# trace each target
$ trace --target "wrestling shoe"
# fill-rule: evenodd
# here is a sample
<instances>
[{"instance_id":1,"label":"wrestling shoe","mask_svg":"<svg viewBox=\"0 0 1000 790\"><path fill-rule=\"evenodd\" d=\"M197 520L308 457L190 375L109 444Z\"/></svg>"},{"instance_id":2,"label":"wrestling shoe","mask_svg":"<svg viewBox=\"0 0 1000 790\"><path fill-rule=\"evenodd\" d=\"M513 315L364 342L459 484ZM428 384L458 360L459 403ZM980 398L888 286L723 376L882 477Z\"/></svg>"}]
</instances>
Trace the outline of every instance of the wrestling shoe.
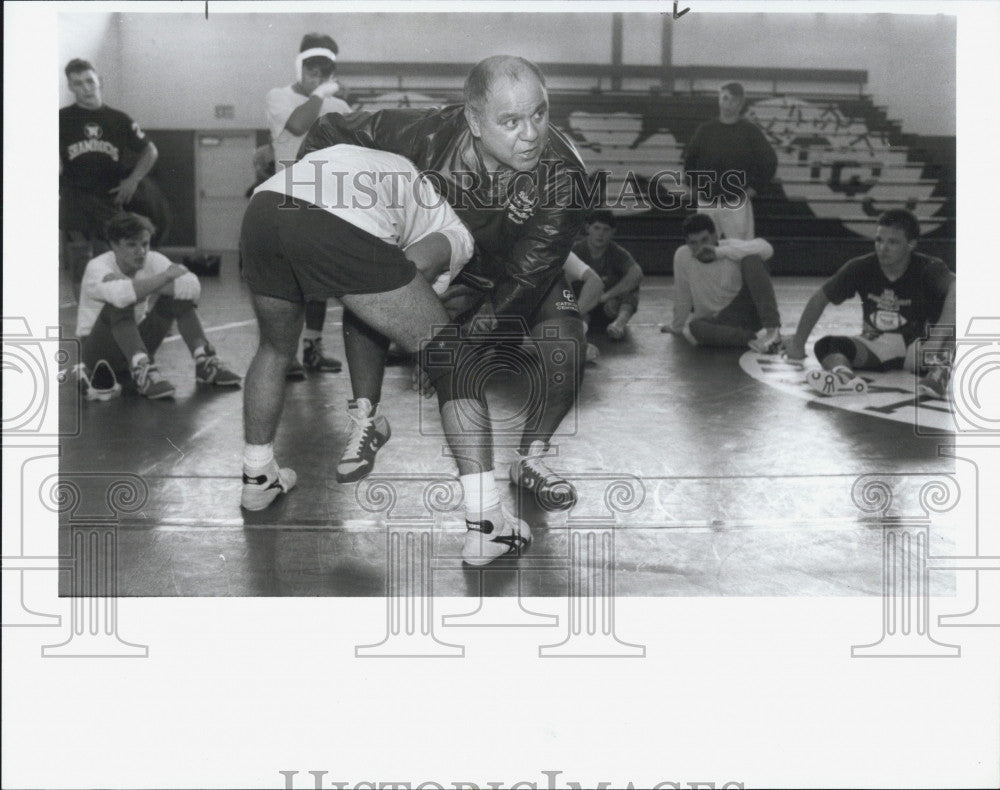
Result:
<instances>
[{"instance_id":1,"label":"wrestling shoe","mask_svg":"<svg viewBox=\"0 0 1000 790\"><path fill-rule=\"evenodd\" d=\"M919 378L917 385L917 398L936 399L946 400L948 396L948 388L950 380L950 371L948 367L942 366L934 367L924 376Z\"/></svg>"},{"instance_id":2,"label":"wrestling shoe","mask_svg":"<svg viewBox=\"0 0 1000 790\"><path fill-rule=\"evenodd\" d=\"M510 468L510 479L512 484L534 493L539 506L548 511L568 510L576 504L577 496L574 486L549 468L542 460L547 450L543 441L537 440L531 443L529 450L525 455L518 452L518 456Z\"/></svg>"},{"instance_id":3,"label":"wrestling shoe","mask_svg":"<svg viewBox=\"0 0 1000 790\"><path fill-rule=\"evenodd\" d=\"M342 364L340 360L324 355L322 337L314 340L303 339L303 362L305 369L321 372L336 373L342 371Z\"/></svg>"},{"instance_id":4,"label":"wrestling shoe","mask_svg":"<svg viewBox=\"0 0 1000 790\"><path fill-rule=\"evenodd\" d=\"M771 355L776 354L780 351L783 340L780 333L780 328L761 329L757 334L755 338L751 339L748 343L749 348L757 353Z\"/></svg>"},{"instance_id":5,"label":"wrestling shoe","mask_svg":"<svg viewBox=\"0 0 1000 790\"><path fill-rule=\"evenodd\" d=\"M81 395L88 401L97 401L106 402L121 395L122 389L116 378L114 371L104 359L97 361L93 374L89 373L85 365L81 363L74 368L73 372L77 380Z\"/></svg>"},{"instance_id":6,"label":"wrestling shoe","mask_svg":"<svg viewBox=\"0 0 1000 790\"><path fill-rule=\"evenodd\" d=\"M844 366L838 366L831 371L823 370L814 370L807 373L806 381L812 389L822 395L829 396L841 394L866 394L868 390L867 383L861 378L855 375L852 370Z\"/></svg>"},{"instance_id":7,"label":"wrestling shoe","mask_svg":"<svg viewBox=\"0 0 1000 790\"><path fill-rule=\"evenodd\" d=\"M296 473L291 468L279 468L276 461L272 460L269 465L260 470L248 470L244 467L242 479L243 483L241 506L245 509L253 511L261 510L269 506L279 494L286 493L296 485L297 479Z\"/></svg>"},{"instance_id":8,"label":"wrestling shoe","mask_svg":"<svg viewBox=\"0 0 1000 790\"><path fill-rule=\"evenodd\" d=\"M302 380L306 379L307 375L306 369L301 362L299 362L297 358L293 357L286 369L286 380Z\"/></svg>"},{"instance_id":9,"label":"wrestling shoe","mask_svg":"<svg viewBox=\"0 0 1000 790\"><path fill-rule=\"evenodd\" d=\"M151 363L147 358L143 357L131 370L132 379L139 394L149 399L159 399L171 397L175 394L175 388L173 384L161 377L155 364Z\"/></svg>"},{"instance_id":10,"label":"wrestling shoe","mask_svg":"<svg viewBox=\"0 0 1000 790\"><path fill-rule=\"evenodd\" d=\"M195 358L195 373L197 382L224 387L238 387L243 380L239 375L232 371L216 356L215 349L210 344L206 344L205 353Z\"/></svg>"},{"instance_id":11,"label":"wrestling shoe","mask_svg":"<svg viewBox=\"0 0 1000 790\"><path fill-rule=\"evenodd\" d=\"M484 566L498 558L509 555L520 555L530 543L531 539L530 527L524 520L518 519L500 506L485 513L479 521L466 520L467 531L462 552L462 559L471 566Z\"/></svg>"},{"instance_id":12,"label":"wrestling shoe","mask_svg":"<svg viewBox=\"0 0 1000 790\"><path fill-rule=\"evenodd\" d=\"M378 414L378 407L373 408L371 403L366 397L348 401L348 414L352 421L348 426L349 437L336 471L337 481L341 483L352 482L362 479L372 471L377 452L389 439L391 435L390 425L386 418Z\"/></svg>"}]
</instances>

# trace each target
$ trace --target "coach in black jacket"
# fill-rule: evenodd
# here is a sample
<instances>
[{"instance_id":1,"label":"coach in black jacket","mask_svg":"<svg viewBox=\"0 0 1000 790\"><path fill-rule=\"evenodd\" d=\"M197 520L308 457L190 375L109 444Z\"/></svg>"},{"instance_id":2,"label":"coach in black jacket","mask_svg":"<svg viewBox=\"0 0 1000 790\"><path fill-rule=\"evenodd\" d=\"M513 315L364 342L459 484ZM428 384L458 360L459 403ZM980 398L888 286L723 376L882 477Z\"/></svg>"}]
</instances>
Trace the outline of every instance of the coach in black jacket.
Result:
<instances>
[{"instance_id":1,"label":"coach in black jacket","mask_svg":"<svg viewBox=\"0 0 1000 790\"><path fill-rule=\"evenodd\" d=\"M329 114L318 119L304 140L299 155L344 142L403 154L429 176L476 238L476 253L452 290L473 287L482 294L473 303L479 321L505 334L513 326L537 339L544 372L539 404L528 404L529 419L521 438L519 457L511 469L512 482L535 491L544 507L563 509L576 502L573 487L541 462L551 437L574 403L582 376L586 334L572 291L563 279L562 268L587 211L586 170L572 144L548 122L548 99L543 75L535 64L514 56L495 56L476 64L465 82L464 103L438 110L385 110L373 113ZM492 452L486 447L476 459L458 459L460 475L479 474L487 490L494 484ZM438 397L476 401L483 415L487 413L480 386L471 383L477 392L442 393L438 386ZM475 351L468 350L466 364L475 365ZM345 344L350 319L345 315ZM484 489L483 497L490 499L494 493ZM448 412L442 399L442 419ZM470 377L457 375L456 382Z\"/></svg>"}]
</instances>

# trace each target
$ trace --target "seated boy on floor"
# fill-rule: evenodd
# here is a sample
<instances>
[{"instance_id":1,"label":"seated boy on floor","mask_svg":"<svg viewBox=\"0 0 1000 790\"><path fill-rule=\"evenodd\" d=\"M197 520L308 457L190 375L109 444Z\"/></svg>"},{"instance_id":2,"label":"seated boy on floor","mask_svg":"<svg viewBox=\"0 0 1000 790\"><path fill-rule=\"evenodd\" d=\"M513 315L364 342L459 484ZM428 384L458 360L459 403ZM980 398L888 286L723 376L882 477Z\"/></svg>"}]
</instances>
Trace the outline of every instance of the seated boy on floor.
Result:
<instances>
[{"instance_id":1,"label":"seated boy on floor","mask_svg":"<svg viewBox=\"0 0 1000 790\"><path fill-rule=\"evenodd\" d=\"M686 243L676 250L673 261L675 284L673 323L661 327L661 331L681 335L694 345L725 347L748 347L760 353L776 353L780 343L780 321L775 294L765 262L773 256L773 247L763 239L719 239L712 217L699 212L686 218L682 228Z\"/></svg>"},{"instance_id":2,"label":"seated boy on floor","mask_svg":"<svg viewBox=\"0 0 1000 790\"><path fill-rule=\"evenodd\" d=\"M618 224L610 210L598 210L590 214L585 223L585 237L573 245L572 252L600 277L604 290L589 316L588 325L593 328L603 327L609 338L619 340L624 338L627 324L637 310L639 298L639 290L643 277L641 268L629 252L612 240ZM581 304L580 313L586 313Z\"/></svg>"},{"instance_id":3,"label":"seated boy on floor","mask_svg":"<svg viewBox=\"0 0 1000 790\"><path fill-rule=\"evenodd\" d=\"M867 382L854 374L854 370L882 371L895 368L916 371L931 364L930 372L918 381L918 395L943 399L947 395L948 370L947 362L954 342L955 308L955 276L941 260L915 251L920 231L918 219L906 209L890 209L878 217L873 252L848 261L816 291L805 307L794 336L788 339L784 350L789 359L804 359L806 340L828 304L838 305L858 293L862 302L862 332L854 336L825 336L816 341L814 351L824 370L807 373L808 384L822 395L867 392ZM916 360L916 340L926 336L932 323L938 325L942 331L933 333L923 345L923 359Z\"/></svg>"},{"instance_id":4,"label":"seated boy on floor","mask_svg":"<svg viewBox=\"0 0 1000 790\"><path fill-rule=\"evenodd\" d=\"M201 292L198 278L185 267L148 248L155 227L146 217L133 213L121 213L110 220L106 227L106 236L111 249L89 261L84 272L77 318L76 333L81 342L82 371L80 379L88 399L108 400L121 392L117 379L130 374L138 393L150 399L170 397L175 393L175 386L161 377L152 359L174 322L194 358L196 381L217 386L239 386L241 378L220 361L206 338L195 306ZM156 297L151 309L150 297Z\"/></svg>"}]
</instances>

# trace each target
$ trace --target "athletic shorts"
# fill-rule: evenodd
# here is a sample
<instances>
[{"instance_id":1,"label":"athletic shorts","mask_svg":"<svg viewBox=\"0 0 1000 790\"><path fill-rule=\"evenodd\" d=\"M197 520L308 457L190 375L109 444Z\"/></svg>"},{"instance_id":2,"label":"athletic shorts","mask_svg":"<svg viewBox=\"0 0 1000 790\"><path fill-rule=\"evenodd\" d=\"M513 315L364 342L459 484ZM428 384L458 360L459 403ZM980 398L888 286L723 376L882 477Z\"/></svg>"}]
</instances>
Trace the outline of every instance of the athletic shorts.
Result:
<instances>
[{"instance_id":1,"label":"athletic shorts","mask_svg":"<svg viewBox=\"0 0 1000 790\"><path fill-rule=\"evenodd\" d=\"M244 215L240 240L243 277L254 294L295 302L316 301L347 295L388 292L407 285L417 274L416 266L407 259L400 248L382 240L333 214L300 199L269 191L255 193Z\"/></svg>"}]
</instances>

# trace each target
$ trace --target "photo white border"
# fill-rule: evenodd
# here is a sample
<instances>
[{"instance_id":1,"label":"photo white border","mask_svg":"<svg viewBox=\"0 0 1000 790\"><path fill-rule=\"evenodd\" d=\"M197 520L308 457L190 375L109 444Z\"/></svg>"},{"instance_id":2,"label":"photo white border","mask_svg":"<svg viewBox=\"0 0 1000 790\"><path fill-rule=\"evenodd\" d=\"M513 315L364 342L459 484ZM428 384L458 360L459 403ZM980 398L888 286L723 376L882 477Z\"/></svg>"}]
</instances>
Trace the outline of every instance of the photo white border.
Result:
<instances>
[{"instance_id":1,"label":"photo white border","mask_svg":"<svg viewBox=\"0 0 1000 790\"><path fill-rule=\"evenodd\" d=\"M307 770L326 770L331 781L474 783L532 781L546 788L546 770L563 772L556 781L648 787L657 782L744 782L748 786L987 786L998 779L1000 629L947 629L943 635L964 645L961 659L851 660L850 645L877 639L880 599L618 599L618 616L623 638L648 645L645 660L539 660L535 634L469 636L464 660L357 660L353 646L381 638L384 602L380 599L122 599L118 614L129 639L151 646L146 660L40 659L38 645L58 641L55 629L5 629L3 636L3 787L283 787L280 770L300 770L295 787L311 787ZM51 77L57 54L57 15L65 10L96 10L94 4L6 3L5 22L4 316L28 314L32 328L57 326L57 162L55 113L59 87ZM1000 4L993 2L688 2L692 12L948 13L958 15L958 185L959 333L972 316L1000 316L1000 279L991 230L996 226L993 196L1000 181L1000 58ZM672 3L558 3L533 3L536 10L670 11ZM336 11L415 11L411 3L337 3ZM263 10L263 3L209 3L209 14ZM475 11L527 11L523 3L474 4ZM470 10L472 3L423 4L426 11ZM321 4L288 2L281 12L323 11ZM179 3L146 3L140 10L181 12ZM139 11L133 3L106 3L100 10ZM183 4L201 14L203 2Z\"/></svg>"}]
</instances>

